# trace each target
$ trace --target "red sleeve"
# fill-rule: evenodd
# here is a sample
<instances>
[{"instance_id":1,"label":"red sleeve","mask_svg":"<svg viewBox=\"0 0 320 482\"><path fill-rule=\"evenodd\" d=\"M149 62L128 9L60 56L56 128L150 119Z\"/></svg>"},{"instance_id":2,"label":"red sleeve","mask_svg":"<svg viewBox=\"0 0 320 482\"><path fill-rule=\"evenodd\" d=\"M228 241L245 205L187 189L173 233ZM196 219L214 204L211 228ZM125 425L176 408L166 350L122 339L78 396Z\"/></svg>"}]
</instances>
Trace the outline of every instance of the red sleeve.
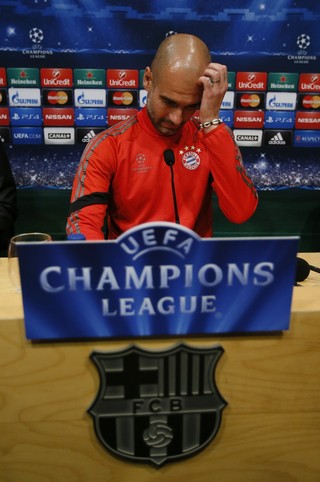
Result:
<instances>
[{"instance_id":1,"label":"red sleeve","mask_svg":"<svg viewBox=\"0 0 320 482\"><path fill-rule=\"evenodd\" d=\"M105 236L103 230L108 202L108 192L114 169L114 159L111 139L106 137L105 131L95 137L88 144L83 153L74 179L69 213L67 221L67 234L82 232L88 240L95 240L104 239Z\"/></svg>"},{"instance_id":2,"label":"red sleeve","mask_svg":"<svg viewBox=\"0 0 320 482\"><path fill-rule=\"evenodd\" d=\"M220 208L229 221L236 223L242 223L248 220L252 216L256 209L258 202L258 196L255 188L244 167L241 154L239 149L235 142L233 134L230 128L224 124L218 127L207 134L204 134L204 141L208 152L211 172L213 177L212 186L217 195Z\"/></svg>"}]
</instances>

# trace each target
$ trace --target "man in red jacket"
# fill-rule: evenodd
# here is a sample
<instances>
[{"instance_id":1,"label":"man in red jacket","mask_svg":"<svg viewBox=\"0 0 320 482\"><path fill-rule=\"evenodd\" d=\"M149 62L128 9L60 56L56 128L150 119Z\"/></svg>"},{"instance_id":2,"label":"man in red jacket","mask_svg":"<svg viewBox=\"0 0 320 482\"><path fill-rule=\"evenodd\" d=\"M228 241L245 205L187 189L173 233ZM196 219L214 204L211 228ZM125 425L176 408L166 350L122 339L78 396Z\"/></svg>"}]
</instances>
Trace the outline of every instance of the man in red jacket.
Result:
<instances>
[{"instance_id":1,"label":"man in red jacket","mask_svg":"<svg viewBox=\"0 0 320 482\"><path fill-rule=\"evenodd\" d=\"M257 207L257 193L243 166L240 152L234 140L231 130L219 119L220 106L228 87L227 70L224 65L212 63L208 48L199 38L188 34L178 34L166 38L160 45L151 66L146 67L144 75L144 87L148 93L146 106L135 116L108 129L94 137L88 144L82 156L74 181L67 227L67 234L82 232L87 239L104 239L103 225L107 215L108 239L114 239L130 228L145 222L158 221L178 222L204 237L212 237L212 191L216 193L221 210L232 223L243 223L251 217ZM192 116L198 111L199 119Z\"/></svg>"}]
</instances>

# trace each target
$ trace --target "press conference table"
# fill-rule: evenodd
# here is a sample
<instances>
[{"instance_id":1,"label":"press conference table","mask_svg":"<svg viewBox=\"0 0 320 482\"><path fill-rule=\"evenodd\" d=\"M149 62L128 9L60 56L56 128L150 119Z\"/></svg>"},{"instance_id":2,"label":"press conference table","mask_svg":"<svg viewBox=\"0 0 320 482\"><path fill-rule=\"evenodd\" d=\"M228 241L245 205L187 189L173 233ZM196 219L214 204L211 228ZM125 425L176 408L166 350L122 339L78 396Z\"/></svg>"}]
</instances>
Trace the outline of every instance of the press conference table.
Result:
<instances>
[{"instance_id":1,"label":"press conference table","mask_svg":"<svg viewBox=\"0 0 320 482\"><path fill-rule=\"evenodd\" d=\"M7 258L0 258L0 482L31 482L57 481L68 482L127 482L169 481L231 482L320 482L320 274L311 272L308 278L298 286L294 287L290 328L285 332L254 335L187 337L183 339L139 339L33 343L25 338L21 295L12 286L7 273ZM220 430L212 442L202 451L193 457L158 468L148 465L126 462L115 457L105 450L95 436L92 419L87 412L98 392L99 380L97 369L89 358L92 351L109 351L120 350L134 344L146 349L163 350L175 345L180 341L198 347L221 345L225 351L218 363L215 377L219 391L228 403L223 412ZM320 266L320 253L303 253L298 254L312 265Z\"/></svg>"}]
</instances>

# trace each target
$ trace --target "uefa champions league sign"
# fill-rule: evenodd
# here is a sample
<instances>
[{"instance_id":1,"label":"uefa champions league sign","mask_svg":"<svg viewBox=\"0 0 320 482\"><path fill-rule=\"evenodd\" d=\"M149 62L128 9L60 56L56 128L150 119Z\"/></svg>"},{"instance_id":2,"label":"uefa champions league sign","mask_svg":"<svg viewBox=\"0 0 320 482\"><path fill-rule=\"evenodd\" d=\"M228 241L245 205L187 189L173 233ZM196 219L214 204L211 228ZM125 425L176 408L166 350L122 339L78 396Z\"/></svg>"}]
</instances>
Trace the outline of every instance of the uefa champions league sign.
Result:
<instances>
[{"instance_id":1,"label":"uefa champions league sign","mask_svg":"<svg viewBox=\"0 0 320 482\"><path fill-rule=\"evenodd\" d=\"M19 252L26 335L30 339L45 339L137 337L270 331L284 330L289 328L291 300L295 276L295 263L298 244L298 237L280 238L254 238L202 239L192 231L179 225L170 223L146 223L128 231L114 241L80 242L55 242L38 245L33 243L21 244Z\"/></svg>"}]
</instances>

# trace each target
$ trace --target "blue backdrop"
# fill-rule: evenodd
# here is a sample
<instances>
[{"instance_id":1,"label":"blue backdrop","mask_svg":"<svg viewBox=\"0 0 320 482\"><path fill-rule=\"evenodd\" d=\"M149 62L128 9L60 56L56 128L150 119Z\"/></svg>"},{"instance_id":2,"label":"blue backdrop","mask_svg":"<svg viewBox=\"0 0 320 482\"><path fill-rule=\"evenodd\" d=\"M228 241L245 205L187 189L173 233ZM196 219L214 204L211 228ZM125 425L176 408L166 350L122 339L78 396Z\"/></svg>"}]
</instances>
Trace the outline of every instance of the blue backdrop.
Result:
<instances>
[{"instance_id":1,"label":"blue backdrop","mask_svg":"<svg viewBox=\"0 0 320 482\"><path fill-rule=\"evenodd\" d=\"M276 113L267 109L267 98L270 82L261 94L263 104L252 112L264 112L264 124L261 130L264 136L260 146L241 146L246 167L258 189L276 189L297 186L310 189L320 189L319 149L320 145L320 92L319 37L320 4L318 0L218 0L212 1L168 0L140 1L114 0L107 2L101 0L60 2L53 0L0 0L0 71L6 79L0 87L0 140L6 142L14 173L19 187L39 186L69 189L86 140L76 133L74 143L47 145L42 139L34 143L29 132L43 132L44 125L41 118L39 126L14 126L14 115L10 101L10 76L7 69L16 69L20 76L28 69L82 69L134 69L140 71L149 64L160 41L173 32L188 32L199 36L209 45L213 60L226 64L235 78L229 89L234 95L234 106L223 113L233 127L234 115L243 105L236 78L237 74L254 72L275 73L284 79L295 74L298 79L292 90L296 93L296 107L288 112L280 107ZM310 128L296 129L295 120L299 112L307 118ZM309 74L311 89L301 87L301 74ZM41 94L40 117L44 104L45 90L38 84ZM85 132L95 131L96 127L89 125ZM71 100L70 109L75 107ZM141 104L137 103L136 108L141 108Z\"/></svg>"}]
</instances>

